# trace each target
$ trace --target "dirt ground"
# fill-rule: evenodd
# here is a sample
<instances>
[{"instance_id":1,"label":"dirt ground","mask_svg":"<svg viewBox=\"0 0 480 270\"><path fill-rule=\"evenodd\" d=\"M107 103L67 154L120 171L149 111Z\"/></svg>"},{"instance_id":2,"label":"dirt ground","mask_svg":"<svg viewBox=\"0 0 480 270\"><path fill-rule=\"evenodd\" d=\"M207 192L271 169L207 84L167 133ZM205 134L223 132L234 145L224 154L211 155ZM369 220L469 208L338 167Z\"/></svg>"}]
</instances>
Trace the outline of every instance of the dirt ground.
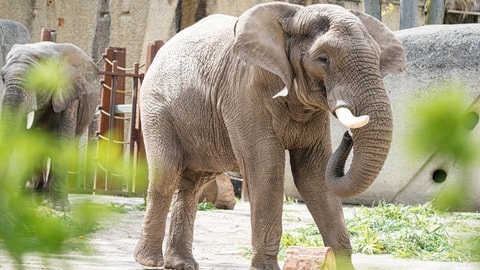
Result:
<instances>
[{"instance_id":1,"label":"dirt ground","mask_svg":"<svg viewBox=\"0 0 480 270\"><path fill-rule=\"evenodd\" d=\"M85 255L80 253L72 252L45 260L34 255L25 258L24 269L72 269L76 270L123 269L147 269L136 263L132 254L140 232L144 211L137 210L136 206L143 203L143 198L131 198L104 196L70 195L71 202L74 204L86 198L109 205L113 203L127 209L126 213L116 213L100 223L102 229L87 239L94 251L92 255ZM242 256L245 247L250 247L250 217L249 204L245 202L238 202L234 210L219 210L199 211L196 220L193 253L200 266L200 270L241 269L249 269L249 260ZM354 254L353 261L356 268L360 270L401 269L433 269L437 270L458 269L463 270L480 269L480 263L466 263L438 262L398 259L385 255L370 255ZM303 203L284 205L283 230L289 230L311 223L312 220ZM0 269L16 269L10 259L0 250ZM347 206L343 208L347 217L352 214L354 207ZM279 266L283 267L284 262L280 261Z\"/></svg>"}]
</instances>

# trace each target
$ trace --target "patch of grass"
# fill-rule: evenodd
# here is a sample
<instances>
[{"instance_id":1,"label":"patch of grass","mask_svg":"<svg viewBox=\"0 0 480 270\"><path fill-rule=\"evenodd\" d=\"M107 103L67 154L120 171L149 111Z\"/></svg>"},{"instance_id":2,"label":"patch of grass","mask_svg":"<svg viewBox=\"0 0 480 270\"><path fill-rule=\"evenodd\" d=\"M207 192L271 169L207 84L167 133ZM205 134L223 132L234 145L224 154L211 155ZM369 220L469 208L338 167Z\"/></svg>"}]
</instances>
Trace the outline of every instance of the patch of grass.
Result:
<instances>
[{"instance_id":1,"label":"patch of grass","mask_svg":"<svg viewBox=\"0 0 480 270\"><path fill-rule=\"evenodd\" d=\"M295 198L291 197L286 197L284 201L284 204L288 205L297 204L298 202L299 201Z\"/></svg>"},{"instance_id":2,"label":"patch of grass","mask_svg":"<svg viewBox=\"0 0 480 270\"><path fill-rule=\"evenodd\" d=\"M306 227L297 228L293 230L284 232L282 235L280 244L279 257L282 261L286 256L286 250L291 246L301 246L320 247L324 246L322 238L315 224L310 224Z\"/></svg>"},{"instance_id":3,"label":"patch of grass","mask_svg":"<svg viewBox=\"0 0 480 270\"><path fill-rule=\"evenodd\" d=\"M478 252L472 249L472 245L464 241L466 236L461 234L454 238L448 231L455 231L455 227L450 227L446 219L446 214L436 210L431 203L415 206L396 205L380 202L378 206L369 208L365 207L358 208L354 213L354 217L347 220L347 226L350 230L352 245L355 252L369 254L391 254L396 257L403 258L413 258L425 260L444 261L479 261Z\"/></svg>"},{"instance_id":4,"label":"patch of grass","mask_svg":"<svg viewBox=\"0 0 480 270\"><path fill-rule=\"evenodd\" d=\"M147 199L146 194L143 198L143 202L140 204L136 205L135 209L137 210L144 211L146 210Z\"/></svg>"},{"instance_id":5,"label":"patch of grass","mask_svg":"<svg viewBox=\"0 0 480 270\"><path fill-rule=\"evenodd\" d=\"M111 202L109 207L113 212L122 213L127 213L128 211L125 204Z\"/></svg>"},{"instance_id":6,"label":"patch of grass","mask_svg":"<svg viewBox=\"0 0 480 270\"><path fill-rule=\"evenodd\" d=\"M432 203L411 206L381 202L373 207L360 207L355 209L353 217L346 220L350 233L353 252L372 255L381 254L390 254L398 258L413 258L422 260L443 261L472 262L480 261L480 228L480 213L451 213L438 211ZM291 246L323 246L322 238L315 224L311 223L305 226L283 232L280 245L279 258L284 259L287 248ZM242 247L244 257L251 256L252 250L247 247Z\"/></svg>"},{"instance_id":7,"label":"patch of grass","mask_svg":"<svg viewBox=\"0 0 480 270\"><path fill-rule=\"evenodd\" d=\"M204 200L198 204L198 211L203 211L214 210L216 209L215 205L211 202L209 202L205 200Z\"/></svg>"}]
</instances>

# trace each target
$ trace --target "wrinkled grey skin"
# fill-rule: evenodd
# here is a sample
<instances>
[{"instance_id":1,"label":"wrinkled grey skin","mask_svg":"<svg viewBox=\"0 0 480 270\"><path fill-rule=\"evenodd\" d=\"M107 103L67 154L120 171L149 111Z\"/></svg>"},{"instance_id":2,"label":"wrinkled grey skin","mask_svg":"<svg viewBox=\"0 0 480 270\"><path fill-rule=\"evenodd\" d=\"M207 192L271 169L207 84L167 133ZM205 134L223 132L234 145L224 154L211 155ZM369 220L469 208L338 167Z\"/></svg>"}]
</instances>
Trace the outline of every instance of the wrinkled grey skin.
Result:
<instances>
[{"instance_id":1,"label":"wrinkled grey skin","mask_svg":"<svg viewBox=\"0 0 480 270\"><path fill-rule=\"evenodd\" d=\"M12 20L0 19L0 68L4 65L6 57L11 48L15 44L22 44L31 43L31 38L29 33L26 27L20 23ZM0 91L4 90L3 89L3 83L0 79ZM1 97L1 91L0 94Z\"/></svg>"},{"instance_id":2,"label":"wrinkled grey skin","mask_svg":"<svg viewBox=\"0 0 480 270\"><path fill-rule=\"evenodd\" d=\"M8 130L8 134L0 134L5 138L12 137L22 129L27 129L27 115L33 111L35 116L30 128L32 130L41 130L48 133L56 144L49 146L50 154L34 164L32 179L30 184L33 189L46 192L48 205L55 209L64 211L69 209L68 194L66 188L66 182L68 174L68 163L64 157L58 159L55 155L61 152L61 147L70 147L86 129L92 120L97 106L99 104L98 69L95 63L79 48L72 44L64 43L40 42L37 43L13 46L7 57L6 62L1 71L2 78L4 82L4 90L0 105L0 124L4 130ZM64 62L66 67L66 75L70 83L65 89L27 89L29 84L25 80L25 73L44 59L56 59ZM51 159L50 166L47 166L47 158Z\"/></svg>"},{"instance_id":3,"label":"wrinkled grey skin","mask_svg":"<svg viewBox=\"0 0 480 270\"><path fill-rule=\"evenodd\" d=\"M147 74L141 89L141 113L150 180L146 213L140 238L135 251L136 261L147 266L162 266L166 269L199 269L192 255L192 243L197 197L203 185L221 171L239 170L248 182L251 210L253 256L250 269L279 269L277 258L282 230L282 214L285 149L289 150L295 183L315 221L322 235L325 245L334 248L339 269L351 269L351 247L342 211L341 197L355 196L368 188L382 167L390 146L392 126L390 105L382 80L382 75L402 71L405 65L405 56L402 46L389 29L370 16L331 5L313 5L306 7L278 2L254 6L238 18L220 15L210 16L175 36L161 48ZM329 135L329 115L339 104L347 107L356 115L369 115L370 121L366 126L352 130L353 141L348 135L333 155ZM171 223L164 255L162 249L169 206L172 199ZM353 163L345 175L343 169L345 160L353 146ZM273 98L284 86L288 89L288 95Z\"/></svg>"}]
</instances>

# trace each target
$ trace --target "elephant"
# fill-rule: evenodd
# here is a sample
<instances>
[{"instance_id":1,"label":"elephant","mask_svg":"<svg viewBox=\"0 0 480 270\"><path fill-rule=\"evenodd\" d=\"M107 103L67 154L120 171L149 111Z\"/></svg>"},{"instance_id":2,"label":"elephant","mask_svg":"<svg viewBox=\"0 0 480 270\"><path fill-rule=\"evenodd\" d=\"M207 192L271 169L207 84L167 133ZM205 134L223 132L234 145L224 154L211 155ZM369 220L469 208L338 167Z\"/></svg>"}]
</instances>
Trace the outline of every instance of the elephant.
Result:
<instances>
[{"instance_id":1,"label":"elephant","mask_svg":"<svg viewBox=\"0 0 480 270\"><path fill-rule=\"evenodd\" d=\"M252 256L250 269L279 269L277 258L282 231L282 212L284 184L285 149L289 152L294 181L323 238L324 244L333 248L339 269L353 269L351 244L344 219L341 198L355 196L369 187L380 171L388 153L392 134L392 114L388 96L382 80L385 75L404 71L406 59L402 44L384 24L369 15L335 5L323 4L304 6L280 2L255 5L237 18L225 15L210 15L171 38L157 53L142 83L140 97L140 111L149 175L146 212L134 255L137 262L146 266L162 266L166 269L199 269L192 253L193 232L197 198L203 186L221 172L238 170L246 181L250 201L252 236ZM349 129L337 149L332 153L329 127L330 113ZM166 219L172 202L170 224L164 255L162 244L165 237ZM353 148L352 164L345 173L345 162Z\"/></svg>"},{"instance_id":2,"label":"elephant","mask_svg":"<svg viewBox=\"0 0 480 270\"><path fill-rule=\"evenodd\" d=\"M0 105L0 124L4 130L8 130L8 134L0 134L5 138L23 131L28 132L29 136L35 136L33 131L40 130L47 133L55 145L49 145L50 153L41 160L37 161L32 169L32 179L28 184L35 190L45 193L47 204L54 209L64 211L69 210L69 204L66 183L68 175L68 165L64 157L58 157L57 154L77 141L79 136L84 132L93 119L97 106L100 102L100 92L98 76L98 68L88 55L75 45L67 43L38 42L29 44L14 45L7 56L6 62L1 71L4 89ZM47 60L57 61L63 64L64 70L64 78L67 83L54 86L43 85L44 89L36 89L40 86L32 86L27 80L26 74L31 70ZM61 86L63 89L54 89Z\"/></svg>"}]
</instances>

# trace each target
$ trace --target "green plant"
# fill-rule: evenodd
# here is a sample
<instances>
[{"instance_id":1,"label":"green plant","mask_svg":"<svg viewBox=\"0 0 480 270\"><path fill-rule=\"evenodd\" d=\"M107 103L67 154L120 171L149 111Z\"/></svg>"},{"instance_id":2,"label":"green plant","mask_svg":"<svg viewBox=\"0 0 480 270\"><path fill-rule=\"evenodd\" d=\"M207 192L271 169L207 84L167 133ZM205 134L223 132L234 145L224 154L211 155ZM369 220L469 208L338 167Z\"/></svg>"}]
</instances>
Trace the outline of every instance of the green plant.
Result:
<instances>
[{"instance_id":1,"label":"green plant","mask_svg":"<svg viewBox=\"0 0 480 270\"><path fill-rule=\"evenodd\" d=\"M285 204L288 205L297 204L298 202L299 201L295 198L291 197L286 197L284 201Z\"/></svg>"},{"instance_id":2,"label":"green plant","mask_svg":"<svg viewBox=\"0 0 480 270\"><path fill-rule=\"evenodd\" d=\"M398 205L381 202L376 207L362 207L354 210L354 217L347 220L347 226L350 231L354 252L369 254L391 254L395 257L442 261L478 261L479 258L472 246L463 241L468 235L458 233L460 225L453 226L446 221L448 214L436 210L432 203L415 206ZM456 237L451 235L455 233Z\"/></svg>"},{"instance_id":3,"label":"green plant","mask_svg":"<svg viewBox=\"0 0 480 270\"><path fill-rule=\"evenodd\" d=\"M204 200L198 204L198 210L201 211L215 210L216 209L215 205L211 202L209 202L205 200Z\"/></svg>"},{"instance_id":4,"label":"green plant","mask_svg":"<svg viewBox=\"0 0 480 270\"><path fill-rule=\"evenodd\" d=\"M470 103L472 99L465 93L465 87L457 83L443 83L432 87L427 91L435 94L434 96L424 97L415 97L410 108L411 114L407 121L414 124L412 128L411 136L406 140L409 142L409 153L414 156L421 155L426 156L434 154L455 162L457 166L463 174L458 176L457 185L451 187L447 190L442 190L436 196L434 201L435 205L438 209L455 211L468 209L469 206L465 205L466 199L472 195L468 192L473 184L472 168L475 167L478 161L478 154L479 144L477 139L472 136L471 130L475 127L478 122L478 115L465 109L475 105Z\"/></svg>"},{"instance_id":5,"label":"green plant","mask_svg":"<svg viewBox=\"0 0 480 270\"><path fill-rule=\"evenodd\" d=\"M26 130L21 127L19 131L9 130L0 122L0 248L5 250L10 257L14 259L17 269L23 269L22 262L25 255L29 253L38 253L47 258L52 254L64 252L73 248L76 249L85 250L86 245L82 239L98 229L98 219L105 214L104 208L89 202L85 202L73 205L70 213L60 213L38 205L35 201L30 190L21 191L31 176L32 169L38 166L45 156L50 156L55 150L55 156L68 163L72 155L71 149L77 147L66 142L62 147L51 149L50 145L54 145L53 136L37 130ZM64 82L59 77L61 65L50 62L41 65L29 73L29 83L34 90L43 87L56 87L61 90ZM17 114L17 123L24 123L25 119ZM43 78L53 73L54 77Z\"/></svg>"},{"instance_id":6,"label":"green plant","mask_svg":"<svg viewBox=\"0 0 480 270\"><path fill-rule=\"evenodd\" d=\"M110 209L114 211L114 212L123 213L124 213L128 212L128 209L127 209L125 204L123 204L111 202L110 205Z\"/></svg>"}]
</instances>

